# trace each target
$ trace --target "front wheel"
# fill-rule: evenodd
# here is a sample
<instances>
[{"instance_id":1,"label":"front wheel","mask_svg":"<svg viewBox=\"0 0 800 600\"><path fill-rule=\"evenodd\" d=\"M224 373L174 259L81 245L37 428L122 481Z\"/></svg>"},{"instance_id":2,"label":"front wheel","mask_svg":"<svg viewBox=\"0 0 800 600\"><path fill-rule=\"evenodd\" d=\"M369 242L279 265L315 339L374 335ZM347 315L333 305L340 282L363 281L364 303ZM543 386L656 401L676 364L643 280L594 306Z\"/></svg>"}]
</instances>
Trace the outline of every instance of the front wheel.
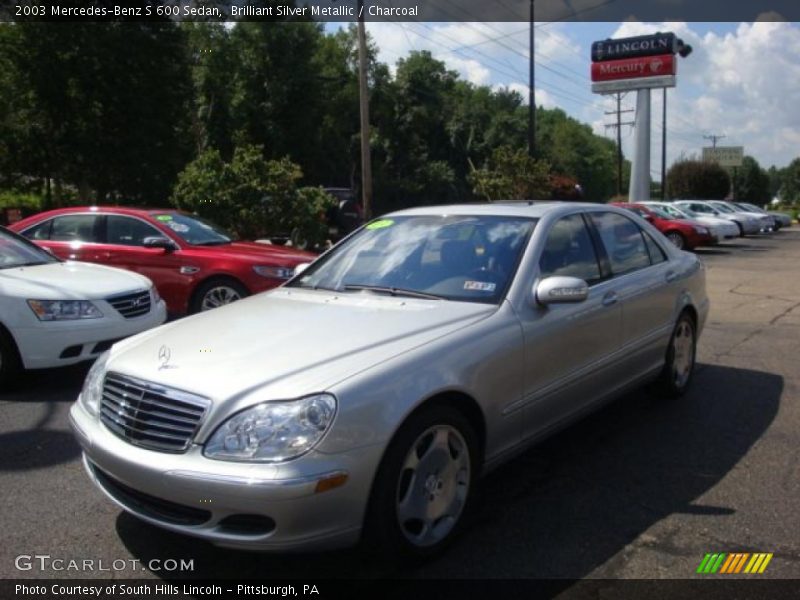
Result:
<instances>
[{"instance_id":1,"label":"front wheel","mask_svg":"<svg viewBox=\"0 0 800 600\"><path fill-rule=\"evenodd\" d=\"M681 397L689 387L694 372L696 353L696 328L694 319L685 311L679 318L673 331L667 351L664 367L658 382L659 389L668 397Z\"/></svg>"},{"instance_id":2,"label":"front wheel","mask_svg":"<svg viewBox=\"0 0 800 600\"><path fill-rule=\"evenodd\" d=\"M668 232L666 238L675 246L681 250L685 249L686 243L684 236L680 233L676 231Z\"/></svg>"},{"instance_id":3,"label":"front wheel","mask_svg":"<svg viewBox=\"0 0 800 600\"><path fill-rule=\"evenodd\" d=\"M0 389L10 388L16 382L22 370L21 362L16 345L10 335L0 325Z\"/></svg>"},{"instance_id":4,"label":"front wheel","mask_svg":"<svg viewBox=\"0 0 800 600\"><path fill-rule=\"evenodd\" d=\"M440 552L447 546L462 527L473 497L480 464L477 435L469 422L460 412L448 407L434 406L412 416L397 433L388 448L374 482L365 524L364 541L369 551L376 551L384 556L412 559L428 558Z\"/></svg>"},{"instance_id":5,"label":"front wheel","mask_svg":"<svg viewBox=\"0 0 800 600\"><path fill-rule=\"evenodd\" d=\"M242 284L235 280L218 278L207 281L200 285L194 294L191 306L191 312L194 313L210 310L236 301L249 295L248 291Z\"/></svg>"}]
</instances>

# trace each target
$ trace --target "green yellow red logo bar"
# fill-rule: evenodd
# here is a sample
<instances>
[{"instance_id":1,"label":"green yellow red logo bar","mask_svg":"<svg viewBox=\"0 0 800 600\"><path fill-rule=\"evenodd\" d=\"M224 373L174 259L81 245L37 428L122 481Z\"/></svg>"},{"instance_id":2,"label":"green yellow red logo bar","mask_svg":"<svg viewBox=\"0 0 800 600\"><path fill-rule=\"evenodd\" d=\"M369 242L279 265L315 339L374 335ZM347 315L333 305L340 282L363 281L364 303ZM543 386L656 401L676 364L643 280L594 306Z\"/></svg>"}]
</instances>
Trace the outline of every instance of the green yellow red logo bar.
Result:
<instances>
[{"instance_id":1,"label":"green yellow red logo bar","mask_svg":"<svg viewBox=\"0 0 800 600\"><path fill-rule=\"evenodd\" d=\"M741 573L746 574L763 574L773 557L773 553L706 553L696 572L702 574L737 574Z\"/></svg>"}]
</instances>

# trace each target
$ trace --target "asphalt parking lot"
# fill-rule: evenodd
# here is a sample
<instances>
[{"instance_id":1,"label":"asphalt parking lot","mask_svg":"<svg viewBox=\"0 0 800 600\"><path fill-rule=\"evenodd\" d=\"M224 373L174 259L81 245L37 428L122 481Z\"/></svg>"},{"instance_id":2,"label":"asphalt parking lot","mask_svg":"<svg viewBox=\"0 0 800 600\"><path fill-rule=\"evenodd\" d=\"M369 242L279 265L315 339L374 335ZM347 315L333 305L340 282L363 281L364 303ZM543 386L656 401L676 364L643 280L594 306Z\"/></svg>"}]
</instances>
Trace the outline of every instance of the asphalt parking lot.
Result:
<instances>
[{"instance_id":1,"label":"asphalt parking lot","mask_svg":"<svg viewBox=\"0 0 800 600\"><path fill-rule=\"evenodd\" d=\"M309 555L270 556L224 550L154 528L121 512L88 483L67 423L67 410L78 393L87 367L31 373L15 393L0 392L0 491L0 577L159 577L160 573L132 571L66 572L18 571L14 559L21 554L45 554L70 560L193 559L195 570L186 576L243 577L558 578L690 578L707 552L774 552L774 557L763 577L800 578L800 265L800 226L768 236L739 240L699 252L706 264L712 310L698 349L698 368L692 391L680 401L666 402L643 390L632 393L521 456L486 478L474 523L442 558L420 567L365 566L354 551Z\"/></svg>"}]
</instances>

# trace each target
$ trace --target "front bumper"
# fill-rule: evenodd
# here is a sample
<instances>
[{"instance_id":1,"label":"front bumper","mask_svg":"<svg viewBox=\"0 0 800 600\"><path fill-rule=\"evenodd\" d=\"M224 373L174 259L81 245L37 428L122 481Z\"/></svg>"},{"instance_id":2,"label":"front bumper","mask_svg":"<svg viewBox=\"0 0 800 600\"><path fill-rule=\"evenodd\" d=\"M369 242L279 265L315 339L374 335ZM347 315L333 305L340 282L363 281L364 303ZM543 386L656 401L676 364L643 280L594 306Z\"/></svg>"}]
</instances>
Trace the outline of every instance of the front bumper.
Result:
<instances>
[{"instance_id":1,"label":"front bumper","mask_svg":"<svg viewBox=\"0 0 800 600\"><path fill-rule=\"evenodd\" d=\"M166 319L166 307L163 299L146 315L130 319L115 315L97 319L59 322L40 322L31 317L29 324L13 328L13 334L26 369L34 369L59 367L94 359L116 341L147 330L164 323Z\"/></svg>"},{"instance_id":2,"label":"front bumper","mask_svg":"<svg viewBox=\"0 0 800 600\"><path fill-rule=\"evenodd\" d=\"M298 459L280 464L257 464L212 460L202 456L202 446L194 445L184 454L161 453L137 447L116 436L76 402L70 410L70 423L83 449L84 465L94 484L122 509L158 527L203 539L220 546L242 549L269 551L321 550L353 545L358 541L372 481L383 451L383 445L370 446L335 455L312 452ZM322 492L316 492L318 481L346 473L348 479L342 486Z\"/></svg>"}]
</instances>

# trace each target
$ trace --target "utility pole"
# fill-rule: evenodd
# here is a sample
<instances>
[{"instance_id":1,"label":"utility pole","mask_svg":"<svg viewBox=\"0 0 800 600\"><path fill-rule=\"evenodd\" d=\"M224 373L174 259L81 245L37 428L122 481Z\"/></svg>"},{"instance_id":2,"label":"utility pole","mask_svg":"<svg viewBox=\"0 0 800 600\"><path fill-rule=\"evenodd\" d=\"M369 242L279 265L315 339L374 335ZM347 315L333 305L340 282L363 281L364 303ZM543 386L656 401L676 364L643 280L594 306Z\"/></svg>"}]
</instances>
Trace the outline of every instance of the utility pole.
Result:
<instances>
[{"instance_id":1,"label":"utility pole","mask_svg":"<svg viewBox=\"0 0 800 600\"><path fill-rule=\"evenodd\" d=\"M605 128L616 128L617 136L617 182L616 195L622 195L622 176L623 160L621 134L621 127L624 125L635 125L632 121L621 123L621 115L623 112L627 113L634 112L633 109L621 110L621 101L623 97L623 93L616 92L616 111L606 111L605 114L610 115L616 114L616 124L605 124Z\"/></svg>"},{"instance_id":2,"label":"utility pole","mask_svg":"<svg viewBox=\"0 0 800 600\"><path fill-rule=\"evenodd\" d=\"M667 89L666 86L663 90L662 115L662 141L661 164L661 200L663 203L666 199L666 154L667 132Z\"/></svg>"},{"instance_id":3,"label":"utility pole","mask_svg":"<svg viewBox=\"0 0 800 600\"><path fill-rule=\"evenodd\" d=\"M367 54L365 24L363 14L363 0L358 0L359 12L358 27L359 83L361 153L362 197L362 206L365 219L370 219L372 212L372 186L370 140L369 107L367 76Z\"/></svg>"},{"instance_id":4,"label":"utility pole","mask_svg":"<svg viewBox=\"0 0 800 600\"><path fill-rule=\"evenodd\" d=\"M713 149L714 147L715 149L717 145L717 141L726 137L725 135L715 135L712 134L708 135L703 135L703 138L706 139L711 140Z\"/></svg>"},{"instance_id":5,"label":"utility pole","mask_svg":"<svg viewBox=\"0 0 800 600\"><path fill-rule=\"evenodd\" d=\"M535 157L536 151L536 124L535 83L534 50L535 46L534 21L534 0L530 0L530 38L529 61L529 96L528 119L528 153L531 158Z\"/></svg>"}]
</instances>

